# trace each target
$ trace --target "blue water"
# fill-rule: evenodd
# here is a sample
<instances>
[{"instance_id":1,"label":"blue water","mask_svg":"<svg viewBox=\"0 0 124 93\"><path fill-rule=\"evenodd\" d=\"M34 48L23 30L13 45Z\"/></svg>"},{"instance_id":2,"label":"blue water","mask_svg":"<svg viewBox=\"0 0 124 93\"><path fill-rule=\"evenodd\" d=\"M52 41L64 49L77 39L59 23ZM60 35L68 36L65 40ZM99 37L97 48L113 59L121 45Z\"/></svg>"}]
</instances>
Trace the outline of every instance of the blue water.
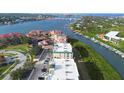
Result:
<instances>
[{"instance_id":1,"label":"blue water","mask_svg":"<svg viewBox=\"0 0 124 93\"><path fill-rule=\"evenodd\" d=\"M65 20L42 20L44 21L39 21L29 22L17 24L12 25L8 25L0 26L0 34L3 34L11 32L19 32L24 33L24 34L29 32L29 31L37 29L42 30L47 30L45 31L52 30L58 30L62 31L67 35L72 38L74 38L80 40L81 42L85 42L84 43L89 45L96 51L105 58L108 62L109 63L119 72L123 79L124 79L124 59L123 59L119 56L105 48L93 42L88 39L85 38L78 35L76 35L66 26L71 22L73 21Z\"/></svg>"},{"instance_id":2,"label":"blue water","mask_svg":"<svg viewBox=\"0 0 124 93\"><path fill-rule=\"evenodd\" d=\"M70 23L66 20L50 20L52 21L48 20L44 20L42 21L37 21L29 22L21 23L17 24L9 25L0 26L0 34L3 34L13 32L19 32L24 33L24 34L29 32L29 31L38 29L41 30L47 30L45 31L57 29L58 30L63 30L64 29L63 26L64 25L68 23Z\"/></svg>"}]
</instances>

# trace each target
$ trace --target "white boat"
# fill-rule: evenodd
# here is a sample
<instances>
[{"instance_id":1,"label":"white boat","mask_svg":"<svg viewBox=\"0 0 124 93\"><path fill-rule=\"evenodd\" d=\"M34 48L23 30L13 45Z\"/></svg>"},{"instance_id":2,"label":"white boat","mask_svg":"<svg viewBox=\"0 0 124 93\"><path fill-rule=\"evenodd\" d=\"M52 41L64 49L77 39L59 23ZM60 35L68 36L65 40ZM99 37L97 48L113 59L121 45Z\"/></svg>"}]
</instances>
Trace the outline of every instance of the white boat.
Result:
<instances>
[{"instance_id":1,"label":"white boat","mask_svg":"<svg viewBox=\"0 0 124 93\"><path fill-rule=\"evenodd\" d=\"M123 58L124 58L124 52L123 55L120 56Z\"/></svg>"}]
</instances>

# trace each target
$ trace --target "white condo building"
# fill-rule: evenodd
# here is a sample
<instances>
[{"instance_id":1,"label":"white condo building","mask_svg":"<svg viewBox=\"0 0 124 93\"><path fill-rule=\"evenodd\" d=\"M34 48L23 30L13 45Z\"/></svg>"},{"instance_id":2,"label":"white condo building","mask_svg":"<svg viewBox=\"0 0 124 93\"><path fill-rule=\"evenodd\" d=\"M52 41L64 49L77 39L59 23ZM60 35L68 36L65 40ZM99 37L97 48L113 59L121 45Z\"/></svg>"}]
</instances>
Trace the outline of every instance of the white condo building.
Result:
<instances>
[{"instance_id":1,"label":"white condo building","mask_svg":"<svg viewBox=\"0 0 124 93\"><path fill-rule=\"evenodd\" d=\"M73 59L73 56L72 47L70 43L56 43L54 44L53 53L53 58L62 59Z\"/></svg>"},{"instance_id":2,"label":"white condo building","mask_svg":"<svg viewBox=\"0 0 124 93\"><path fill-rule=\"evenodd\" d=\"M52 77L51 78L51 79L56 80L77 80L79 79L79 75L77 67L75 62L74 61L73 57L72 46L71 47L70 43L56 43L55 45L54 43L54 48L52 54L53 52L53 61L52 59L54 66L54 73Z\"/></svg>"},{"instance_id":3,"label":"white condo building","mask_svg":"<svg viewBox=\"0 0 124 93\"><path fill-rule=\"evenodd\" d=\"M115 43L119 41L120 40L124 40L124 38L119 37L117 36L119 33L119 31L112 31L108 32L105 36L105 39L112 42L116 42Z\"/></svg>"},{"instance_id":4,"label":"white condo building","mask_svg":"<svg viewBox=\"0 0 124 93\"><path fill-rule=\"evenodd\" d=\"M64 35L59 34L58 36L57 35L54 41L56 40L56 42L54 42L53 48L51 52L51 54L52 58L50 63L49 61L49 73L47 77L45 77L45 79L50 80L79 80L79 75L76 63L74 61L73 57L73 53L71 44L66 42L66 36ZM57 39L58 38L58 41Z\"/></svg>"},{"instance_id":5,"label":"white condo building","mask_svg":"<svg viewBox=\"0 0 124 93\"><path fill-rule=\"evenodd\" d=\"M76 64L73 59L53 59L53 62L55 66L54 65L54 70L52 69L50 69L54 71L53 72L50 78L48 79L55 80L78 80L79 79L79 75L78 70Z\"/></svg>"}]
</instances>

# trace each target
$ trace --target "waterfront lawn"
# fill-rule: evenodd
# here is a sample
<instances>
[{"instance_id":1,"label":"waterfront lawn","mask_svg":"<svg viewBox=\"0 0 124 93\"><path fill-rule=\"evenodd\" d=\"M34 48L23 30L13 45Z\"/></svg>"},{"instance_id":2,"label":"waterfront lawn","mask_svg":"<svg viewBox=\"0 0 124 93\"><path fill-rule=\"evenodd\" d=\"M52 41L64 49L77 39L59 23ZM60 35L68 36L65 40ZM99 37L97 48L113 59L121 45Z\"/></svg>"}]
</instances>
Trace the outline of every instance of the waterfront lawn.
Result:
<instances>
[{"instance_id":1,"label":"waterfront lawn","mask_svg":"<svg viewBox=\"0 0 124 93\"><path fill-rule=\"evenodd\" d=\"M74 30L77 32L82 34L86 36L88 36L92 38L93 37L101 42L102 42L108 45L121 51L124 52L124 41L121 41L117 44L111 43L113 42L105 41L97 37L96 34L87 32L85 32L78 30Z\"/></svg>"},{"instance_id":2,"label":"waterfront lawn","mask_svg":"<svg viewBox=\"0 0 124 93\"><path fill-rule=\"evenodd\" d=\"M85 65L87 67L88 73L91 79L96 80L120 80L121 78L119 74L117 72L104 58L97 53L89 46L77 40L73 39L69 39L69 42L73 45L74 49L75 49L80 53L80 57L79 54L78 56L76 56L77 52L75 53L74 54L75 58L76 57L79 57L79 59L83 61L82 65ZM80 74L80 71L79 72Z\"/></svg>"},{"instance_id":3,"label":"waterfront lawn","mask_svg":"<svg viewBox=\"0 0 124 93\"><path fill-rule=\"evenodd\" d=\"M72 24L70 26L71 29L82 34L90 37L94 37L98 40L100 40L100 41L109 45L123 52L124 52L124 48L123 45L124 47L124 42L118 43L119 44L114 44L110 42L106 42L101 39L99 39L95 36L98 34L102 34L104 33L104 34L110 31L119 31L119 32L118 36L123 38L124 36L124 30L123 32L124 26L123 27L124 23L124 18L118 17L120 18L111 17L113 18L109 17L104 17L100 16L102 17L98 16L100 17L96 16L84 16L84 17L79 20L78 20ZM79 28L78 26L77 28L77 24L80 24Z\"/></svg>"},{"instance_id":4,"label":"waterfront lawn","mask_svg":"<svg viewBox=\"0 0 124 93\"><path fill-rule=\"evenodd\" d=\"M117 44L115 44L111 42L105 41L101 39L96 37L97 41L98 39L99 41L104 43L110 46L123 52L124 52L124 41L121 41Z\"/></svg>"},{"instance_id":5,"label":"waterfront lawn","mask_svg":"<svg viewBox=\"0 0 124 93\"><path fill-rule=\"evenodd\" d=\"M124 52L124 41L120 41L118 46L120 50Z\"/></svg>"}]
</instances>

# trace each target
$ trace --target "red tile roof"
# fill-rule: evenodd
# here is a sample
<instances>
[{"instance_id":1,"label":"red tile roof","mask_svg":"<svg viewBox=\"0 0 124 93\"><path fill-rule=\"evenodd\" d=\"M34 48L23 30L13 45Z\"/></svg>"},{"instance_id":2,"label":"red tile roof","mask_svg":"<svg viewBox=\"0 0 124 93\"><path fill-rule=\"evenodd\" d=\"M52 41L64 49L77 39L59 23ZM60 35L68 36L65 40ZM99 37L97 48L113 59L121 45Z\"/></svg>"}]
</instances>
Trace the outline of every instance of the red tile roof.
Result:
<instances>
[{"instance_id":1,"label":"red tile roof","mask_svg":"<svg viewBox=\"0 0 124 93\"><path fill-rule=\"evenodd\" d=\"M18 37L23 36L23 34L16 32L12 32L14 33L11 33L0 35L0 39L9 38L13 37L14 36Z\"/></svg>"}]
</instances>

